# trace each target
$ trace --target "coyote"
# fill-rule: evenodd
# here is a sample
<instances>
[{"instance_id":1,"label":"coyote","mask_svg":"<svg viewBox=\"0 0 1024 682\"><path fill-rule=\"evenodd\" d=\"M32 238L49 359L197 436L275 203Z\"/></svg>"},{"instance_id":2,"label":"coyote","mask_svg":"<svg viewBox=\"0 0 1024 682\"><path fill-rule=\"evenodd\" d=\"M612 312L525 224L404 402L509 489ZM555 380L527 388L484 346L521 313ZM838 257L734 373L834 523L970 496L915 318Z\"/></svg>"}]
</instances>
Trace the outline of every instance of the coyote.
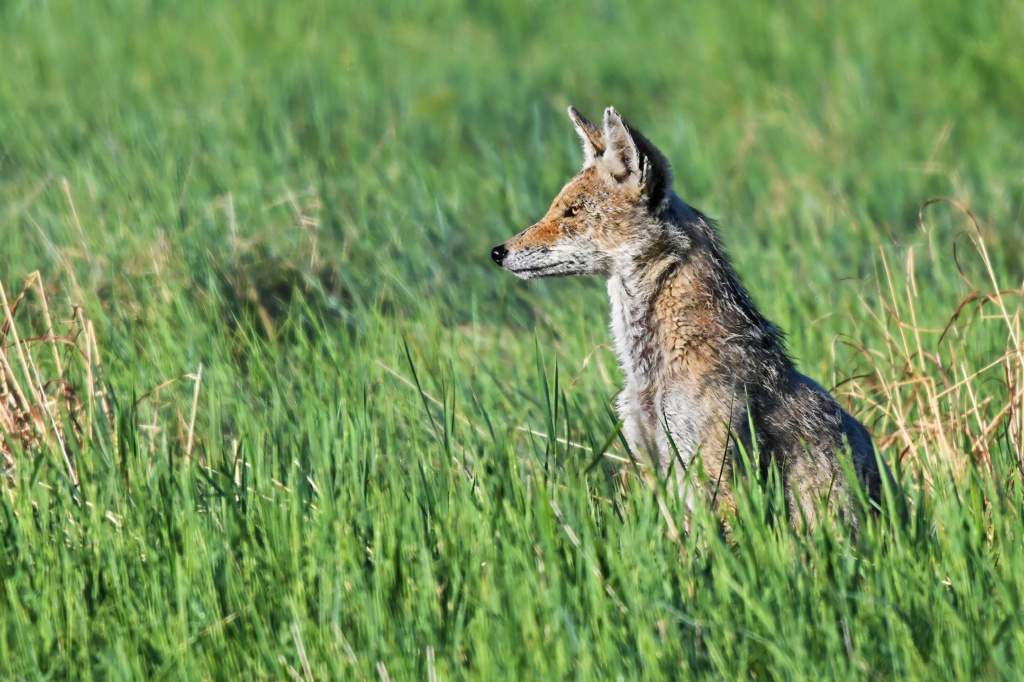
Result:
<instances>
[{"instance_id":1,"label":"coyote","mask_svg":"<svg viewBox=\"0 0 1024 682\"><path fill-rule=\"evenodd\" d=\"M869 432L822 387L796 370L778 329L760 313L741 284L711 220L682 201L673 191L670 167L662 153L613 108L606 108L601 129L570 106L567 112L583 144L583 168L561 191L542 220L490 251L497 265L524 279L566 275L605 275L611 304L611 331L626 385L616 400L624 435L634 455L645 452L654 457L664 478L674 471L671 483L691 509L698 497L724 511L734 506L730 484L735 476L747 474L744 462L750 462L764 477L773 461L779 469L790 523L815 525L819 500L826 499L829 512L857 531L860 512L845 472L852 471L871 500L880 501L883 476L891 477L887 466L876 457ZM691 473L689 465L696 461L703 464Z\"/></svg>"}]
</instances>

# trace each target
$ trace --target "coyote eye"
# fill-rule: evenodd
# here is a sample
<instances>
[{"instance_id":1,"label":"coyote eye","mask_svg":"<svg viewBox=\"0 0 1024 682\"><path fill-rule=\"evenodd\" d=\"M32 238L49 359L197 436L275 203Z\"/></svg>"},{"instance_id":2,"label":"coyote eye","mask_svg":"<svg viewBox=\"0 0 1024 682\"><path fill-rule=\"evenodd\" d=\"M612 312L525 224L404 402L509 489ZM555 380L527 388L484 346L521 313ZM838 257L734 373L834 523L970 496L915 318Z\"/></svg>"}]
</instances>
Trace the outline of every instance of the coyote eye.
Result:
<instances>
[{"instance_id":1,"label":"coyote eye","mask_svg":"<svg viewBox=\"0 0 1024 682\"><path fill-rule=\"evenodd\" d=\"M578 214L581 209L581 205L578 203L574 203L569 206L565 212L564 217L572 217Z\"/></svg>"}]
</instances>

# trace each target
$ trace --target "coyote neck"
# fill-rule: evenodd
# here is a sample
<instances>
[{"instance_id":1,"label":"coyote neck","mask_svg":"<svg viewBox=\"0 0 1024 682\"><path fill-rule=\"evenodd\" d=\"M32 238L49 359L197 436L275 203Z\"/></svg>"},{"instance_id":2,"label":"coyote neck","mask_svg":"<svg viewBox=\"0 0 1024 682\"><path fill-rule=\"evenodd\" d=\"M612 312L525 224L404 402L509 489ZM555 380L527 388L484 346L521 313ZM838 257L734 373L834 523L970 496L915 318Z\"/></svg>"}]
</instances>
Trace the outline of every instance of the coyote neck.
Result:
<instances>
[{"instance_id":1,"label":"coyote neck","mask_svg":"<svg viewBox=\"0 0 1024 682\"><path fill-rule=\"evenodd\" d=\"M695 393L716 384L727 394L745 385L764 384L767 389L791 365L780 334L751 301L721 247L711 221L684 205L676 206L663 225L665 237L657 241L664 247L653 249L626 268L612 274L607 283L611 305L611 328L621 369L626 377L626 391L653 400L667 382L680 389L687 385Z\"/></svg>"}]
</instances>

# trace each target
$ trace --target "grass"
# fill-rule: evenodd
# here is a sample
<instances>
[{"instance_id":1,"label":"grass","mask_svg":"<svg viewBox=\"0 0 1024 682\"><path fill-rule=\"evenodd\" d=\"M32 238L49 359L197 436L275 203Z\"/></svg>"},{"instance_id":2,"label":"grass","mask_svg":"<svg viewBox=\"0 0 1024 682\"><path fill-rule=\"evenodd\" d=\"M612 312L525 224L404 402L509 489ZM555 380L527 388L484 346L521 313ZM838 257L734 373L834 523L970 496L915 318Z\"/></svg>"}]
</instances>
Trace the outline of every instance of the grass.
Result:
<instances>
[{"instance_id":1,"label":"grass","mask_svg":"<svg viewBox=\"0 0 1024 682\"><path fill-rule=\"evenodd\" d=\"M0 280L3 284L0 539L0 677L7 679L640 678L1014 678L1024 657L1021 331L1024 61L1014 57L1024 35L1024 12L1015 3L873 2L848 5L594 3L237 3L14 0L0 4ZM579 165L578 144L563 111L570 102L592 117L612 103L667 153L681 196L718 219L741 274L766 314L786 330L802 370L831 387L872 430L886 460L897 464L911 504L908 524L872 521L854 544L823 528L804 536L765 522L779 505L770 488L744 488L733 534L702 512L684 533L681 507L617 444L611 402L620 382L607 331L607 304L599 282L563 280L524 284L489 264L488 248L530 224Z\"/></svg>"}]
</instances>

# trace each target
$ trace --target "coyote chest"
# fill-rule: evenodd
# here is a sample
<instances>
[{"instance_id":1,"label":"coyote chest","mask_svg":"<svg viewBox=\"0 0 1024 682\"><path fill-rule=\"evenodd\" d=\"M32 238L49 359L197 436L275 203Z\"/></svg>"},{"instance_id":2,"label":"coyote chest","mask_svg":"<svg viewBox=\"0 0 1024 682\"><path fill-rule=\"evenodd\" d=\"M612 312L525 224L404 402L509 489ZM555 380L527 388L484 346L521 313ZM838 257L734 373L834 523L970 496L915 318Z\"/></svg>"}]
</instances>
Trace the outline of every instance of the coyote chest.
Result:
<instances>
[{"instance_id":1,"label":"coyote chest","mask_svg":"<svg viewBox=\"0 0 1024 682\"><path fill-rule=\"evenodd\" d=\"M617 402L618 413L623 422L623 431L635 455L641 455L643 450L659 453L668 453L673 444L687 464L699 443L696 405L683 390L667 392L662 377L664 357L657 342L657 331L654 327L655 321L650 313L651 296L629 286L621 277L613 276L608 279L608 291L611 304L611 329L625 384ZM664 431L670 422L674 443L669 443ZM661 456L662 469L667 468L668 458Z\"/></svg>"},{"instance_id":2,"label":"coyote chest","mask_svg":"<svg viewBox=\"0 0 1024 682\"><path fill-rule=\"evenodd\" d=\"M654 373L659 354L654 343L650 328L651 321L644 311L648 304L635 292L630 292L621 277L613 276L608 279L608 291L611 304L611 329L622 370L625 375L627 387L637 392L653 390L654 383Z\"/></svg>"}]
</instances>

